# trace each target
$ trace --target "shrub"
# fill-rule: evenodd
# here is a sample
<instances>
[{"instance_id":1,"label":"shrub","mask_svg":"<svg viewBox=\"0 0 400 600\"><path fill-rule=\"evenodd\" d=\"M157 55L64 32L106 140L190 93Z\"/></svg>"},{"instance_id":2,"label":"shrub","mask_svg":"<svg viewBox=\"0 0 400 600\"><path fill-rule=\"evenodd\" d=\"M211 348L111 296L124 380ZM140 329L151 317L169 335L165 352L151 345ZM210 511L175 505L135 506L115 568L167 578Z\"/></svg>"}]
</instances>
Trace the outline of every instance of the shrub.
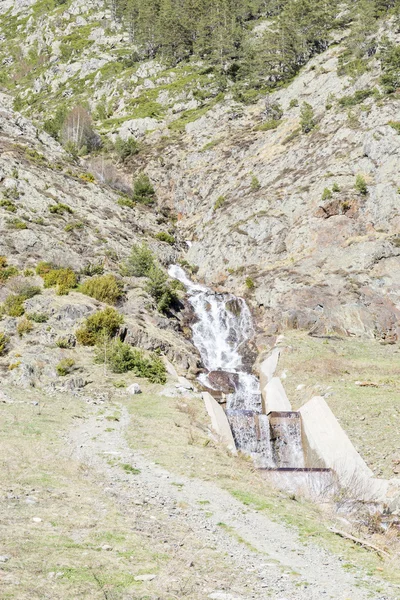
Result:
<instances>
[{"instance_id":1,"label":"shrub","mask_svg":"<svg viewBox=\"0 0 400 600\"><path fill-rule=\"evenodd\" d=\"M25 299L21 296L17 295L9 295L3 304L2 308L3 312L9 316L14 317L18 317L23 315L25 311L23 303Z\"/></svg>"},{"instance_id":2,"label":"shrub","mask_svg":"<svg viewBox=\"0 0 400 600\"><path fill-rule=\"evenodd\" d=\"M390 94L396 92L400 87L400 46L391 42L385 40L382 51L380 55L380 58L382 70L382 74L380 78L380 81L386 93Z\"/></svg>"},{"instance_id":3,"label":"shrub","mask_svg":"<svg viewBox=\"0 0 400 600\"><path fill-rule=\"evenodd\" d=\"M7 228L9 229L18 230L22 230L27 229L27 226L25 222L17 218L13 218L15 219L11 219L7 220Z\"/></svg>"},{"instance_id":4,"label":"shrub","mask_svg":"<svg viewBox=\"0 0 400 600\"><path fill-rule=\"evenodd\" d=\"M299 106L299 102L298 99L294 98L290 100L289 108L294 108Z\"/></svg>"},{"instance_id":5,"label":"shrub","mask_svg":"<svg viewBox=\"0 0 400 600\"><path fill-rule=\"evenodd\" d=\"M115 143L115 150L120 160L124 162L129 158L139 153L139 144L135 138L131 136L125 140L118 136Z\"/></svg>"},{"instance_id":6,"label":"shrub","mask_svg":"<svg viewBox=\"0 0 400 600\"><path fill-rule=\"evenodd\" d=\"M362 195L366 195L368 194L368 190L366 181L364 177L360 174L358 174L356 178L355 187L356 190Z\"/></svg>"},{"instance_id":7,"label":"shrub","mask_svg":"<svg viewBox=\"0 0 400 600\"><path fill-rule=\"evenodd\" d=\"M6 353L9 341L9 337L4 334L5 333L0 332L0 356L4 355Z\"/></svg>"},{"instance_id":8,"label":"shrub","mask_svg":"<svg viewBox=\"0 0 400 600\"><path fill-rule=\"evenodd\" d=\"M103 310L93 314L87 318L84 325L76 331L76 335L78 342L83 345L90 346L94 346L96 343L100 335L104 333L110 337L114 337L117 333L124 320L122 315L120 315L114 308L108 307Z\"/></svg>"},{"instance_id":9,"label":"shrub","mask_svg":"<svg viewBox=\"0 0 400 600\"><path fill-rule=\"evenodd\" d=\"M62 349L69 349L74 347L74 345L71 339L67 337L61 337L56 340L56 346Z\"/></svg>"},{"instance_id":10,"label":"shrub","mask_svg":"<svg viewBox=\"0 0 400 600\"><path fill-rule=\"evenodd\" d=\"M276 129L281 123L283 121L279 120L270 120L256 126L255 129L257 131L267 131Z\"/></svg>"},{"instance_id":11,"label":"shrub","mask_svg":"<svg viewBox=\"0 0 400 600\"><path fill-rule=\"evenodd\" d=\"M168 312L169 309L177 302L178 298L176 291L168 282L168 277L162 269L155 264L150 270L148 275L149 279L146 283L146 290L156 301L158 310L163 313Z\"/></svg>"},{"instance_id":12,"label":"shrub","mask_svg":"<svg viewBox=\"0 0 400 600\"><path fill-rule=\"evenodd\" d=\"M132 370L136 376L148 378L152 383L164 384L166 381L166 368L161 358L154 354L149 357L145 357L142 351L136 348L133 348L120 340L115 340L112 344L106 356L106 361L113 373L124 373ZM104 363L104 355L102 349L99 348L95 358L96 362Z\"/></svg>"},{"instance_id":13,"label":"shrub","mask_svg":"<svg viewBox=\"0 0 400 600\"><path fill-rule=\"evenodd\" d=\"M218 197L214 205L214 210L219 210L217 209L221 208L225 201L226 200L224 196L222 196L222 195Z\"/></svg>"},{"instance_id":14,"label":"shrub","mask_svg":"<svg viewBox=\"0 0 400 600\"><path fill-rule=\"evenodd\" d=\"M253 175L251 181L251 190L254 191L258 191L261 187L261 185L257 177Z\"/></svg>"},{"instance_id":15,"label":"shrub","mask_svg":"<svg viewBox=\"0 0 400 600\"><path fill-rule=\"evenodd\" d=\"M39 262L36 268L36 274L40 276L43 276L54 268L52 264L47 262L42 261L40 262Z\"/></svg>"},{"instance_id":16,"label":"shrub","mask_svg":"<svg viewBox=\"0 0 400 600\"><path fill-rule=\"evenodd\" d=\"M342 107L351 107L361 103L366 99L373 95L374 95L375 91L370 89L366 89L362 90L357 90L353 96L345 96L339 99L339 105Z\"/></svg>"},{"instance_id":17,"label":"shrub","mask_svg":"<svg viewBox=\"0 0 400 600\"><path fill-rule=\"evenodd\" d=\"M134 182L133 197L134 201L139 203L148 205L154 203L156 199L155 196L155 191L147 175L142 172Z\"/></svg>"},{"instance_id":18,"label":"shrub","mask_svg":"<svg viewBox=\"0 0 400 600\"><path fill-rule=\"evenodd\" d=\"M11 200L7 199L2 199L4 200L0 200L0 207L4 208L6 211L14 213L17 211L17 207L15 205Z\"/></svg>"},{"instance_id":19,"label":"shrub","mask_svg":"<svg viewBox=\"0 0 400 600\"><path fill-rule=\"evenodd\" d=\"M62 203L56 203L58 204L49 206L49 209L50 213L55 214L62 215L65 213L72 214L73 210L68 206Z\"/></svg>"},{"instance_id":20,"label":"shrub","mask_svg":"<svg viewBox=\"0 0 400 600\"><path fill-rule=\"evenodd\" d=\"M308 102L304 102L301 107L300 114L300 123L301 131L306 134L313 130L315 127L314 112L312 107Z\"/></svg>"},{"instance_id":21,"label":"shrub","mask_svg":"<svg viewBox=\"0 0 400 600\"><path fill-rule=\"evenodd\" d=\"M44 288L56 287L56 293L59 295L67 295L69 291L77 286L77 276L71 268L52 268L46 272L40 273L44 281ZM44 269L47 267L43 267Z\"/></svg>"},{"instance_id":22,"label":"shrub","mask_svg":"<svg viewBox=\"0 0 400 600\"><path fill-rule=\"evenodd\" d=\"M335 182L333 185L332 190L335 194L336 193L340 192L340 188L338 184Z\"/></svg>"},{"instance_id":23,"label":"shrub","mask_svg":"<svg viewBox=\"0 0 400 600\"><path fill-rule=\"evenodd\" d=\"M141 245L134 245L132 248L131 255L127 260L124 267L124 274L131 276L142 277L147 276L150 270L155 265L155 256L146 244L142 243Z\"/></svg>"},{"instance_id":24,"label":"shrub","mask_svg":"<svg viewBox=\"0 0 400 600\"><path fill-rule=\"evenodd\" d=\"M330 189L329 188L325 188L322 194L321 200L324 201L332 198L332 193Z\"/></svg>"},{"instance_id":25,"label":"shrub","mask_svg":"<svg viewBox=\"0 0 400 600\"><path fill-rule=\"evenodd\" d=\"M247 277L245 283L247 289L249 290L253 290L255 288L255 284L253 280L249 277Z\"/></svg>"},{"instance_id":26,"label":"shrub","mask_svg":"<svg viewBox=\"0 0 400 600\"><path fill-rule=\"evenodd\" d=\"M12 277L18 274L18 270L16 267L12 266L8 266L7 260L4 256L0 256L0 282L4 282L11 277Z\"/></svg>"},{"instance_id":27,"label":"shrub","mask_svg":"<svg viewBox=\"0 0 400 600\"><path fill-rule=\"evenodd\" d=\"M391 127L399 134L400 134L400 122L398 121L391 121L387 124Z\"/></svg>"},{"instance_id":28,"label":"shrub","mask_svg":"<svg viewBox=\"0 0 400 600\"><path fill-rule=\"evenodd\" d=\"M60 106L57 110L54 116L46 120L43 125L44 131L59 142L61 129L67 115L67 110L65 106Z\"/></svg>"},{"instance_id":29,"label":"shrub","mask_svg":"<svg viewBox=\"0 0 400 600\"><path fill-rule=\"evenodd\" d=\"M81 273L83 275L91 277L95 275L102 275L104 272L104 267L103 263L89 263L89 264L82 268Z\"/></svg>"},{"instance_id":30,"label":"shrub","mask_svg":"<svg viewBox=\"0 0 400 600\"><path fill-rule=\"evenodd\" d=\"M33 330L33 326L31 322L28 318L23 318L22 320L18 322L17 328L17 332L20 337L21 337L25 334L26 334Z\"/></svg>"},{"instance_id":31,"label":"shrub","mask_svg":"<svg viewBox=\"0 0 400 600\"><path fill-rule=\"evenodd\" d=\"M31 313L27 314L27 316L32 322L39 323L43 323L47 322L49 317L46 314L42 313Z\"/></svg>"},{"instance_id":32,"label":"shrub","mask_svg":"<svg viewBox=\"0 0 400 600\"><path fill-rule=\"evenodd\" d=\"M68 375L72 371L75 364L75 361L71 358L65 358L60 361L56 367L57 374L60 376L64 376Z\"/></svg>"},{"instance_id":33,"label":"shrub","mask_svg":"<svg viewBox=\"0 0 400 600\"><path fill-rule=\"evenodd\" d=\"M79 291L102 302L105 302L109 304L115 304L122 295L123 286L121 282L116 279L114 275L110 274L93 277L85 281L84 283L79 286Z\"/></svg>"},{"instance_id":34,"label":"shrub","mask_svg":"<svg viewBox=\"0 0 400 600\"><path fill-rule=\"evenodd\" d=\"M163 242L165 242L171 245L175 244L175 240L176 241L174 237L166 232L158 232L155 237L159 240Z\"/></svg>"}]
</instances>

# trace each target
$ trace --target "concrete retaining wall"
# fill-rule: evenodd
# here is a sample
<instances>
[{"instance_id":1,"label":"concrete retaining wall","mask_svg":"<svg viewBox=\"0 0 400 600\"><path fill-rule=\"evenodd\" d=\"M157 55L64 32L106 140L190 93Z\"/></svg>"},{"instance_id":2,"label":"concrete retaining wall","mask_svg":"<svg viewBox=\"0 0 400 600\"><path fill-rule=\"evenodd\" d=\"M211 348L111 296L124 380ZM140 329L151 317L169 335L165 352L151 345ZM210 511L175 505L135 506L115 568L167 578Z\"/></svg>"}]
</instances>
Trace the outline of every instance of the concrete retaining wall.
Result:
<instances>
[{"instance_id":1,"label":"concrete retaining wall","mask_svg":"<svg viewBox=\"0 0 400 600\"><path fill-rule=\"evenodd\" d=\"M220 436L222 440L232 452L236 452L236 447L232 433L225 411L215 399L207 391L202 394L206 409L210 417L213 430Z\"/></svg>"},{"instance_id":2,"label":"concrete retaining wall","mask_svg":"<svg viewBox=\"0 0 400 600\"><path fill-rule=\"evenodd\" d=\"M307 466L317 466L314 461L319 460L327 467L335 470L342 485L362 485L363 480L373 478L373 473L359 454L340 425L324 399L320 397L315 397L306 404L299 411L301 415ZM310 465L311 460L314 464Z\"/></svg>"},{"instance_id":3,"label":"concrete retaining wall","mask_svg":"<svg viewBox=\"0 0 400 600\"><path fill-rule=\"evenodd\" d=\"M271 412L291 412L292 408L287 396L285 390L279 377L273 377L262 390L263 410L267 415Z\"/></svg>"}]
</instances>

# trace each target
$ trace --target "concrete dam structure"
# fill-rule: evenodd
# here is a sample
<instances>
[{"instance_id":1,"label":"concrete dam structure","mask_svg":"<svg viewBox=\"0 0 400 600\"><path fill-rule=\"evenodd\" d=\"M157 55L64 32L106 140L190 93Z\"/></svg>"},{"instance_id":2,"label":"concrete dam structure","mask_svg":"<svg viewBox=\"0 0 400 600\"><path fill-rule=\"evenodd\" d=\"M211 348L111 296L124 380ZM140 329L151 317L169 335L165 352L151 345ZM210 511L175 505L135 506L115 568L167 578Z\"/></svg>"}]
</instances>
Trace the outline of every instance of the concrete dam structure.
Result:
<instances>
[{"instance_id":1,"label":"concrete dam structure","mask_svg":"<svg viewBox=\"0 0 400 600\"><path fill-rule=\"evenodd\" d=\"M289 491L320 498L330 498L342 487L355 490L360 500L368 502L382 502L392 508L400 507L400 491L398 482L376 479L345 433L323 397L314 397L297 411L293 411L281 379L275 375L282 349L277 346L261 364L258 379L242 361L246 348L254 333L251 315L245 301L230 294L218 293L200 284L192 282L180 267L173 265L169 271L170 276L179 280L186 286L189 301L195 314L195 320L192 326L193 342L198 349L206 370L198 379L207 390L202 395L214 430L232 452L241 452L250 456L262 475L274 485Z\"/></svg>"}]
</instances>

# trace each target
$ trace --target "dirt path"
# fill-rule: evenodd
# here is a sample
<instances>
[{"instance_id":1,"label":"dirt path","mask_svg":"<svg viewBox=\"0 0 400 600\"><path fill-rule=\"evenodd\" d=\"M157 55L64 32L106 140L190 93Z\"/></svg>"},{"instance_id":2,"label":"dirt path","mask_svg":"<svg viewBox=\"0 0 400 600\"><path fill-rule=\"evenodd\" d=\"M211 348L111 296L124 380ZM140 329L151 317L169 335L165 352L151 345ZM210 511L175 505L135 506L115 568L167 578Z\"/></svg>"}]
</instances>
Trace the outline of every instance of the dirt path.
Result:
<instances>
[{"instance_id":1,"label":"dirt path","mask_svg":"<svg viewBox=\"0 0 400 600\"><path fill-rule=\"evenodd\" d=\"M361 573L355 574L344 570L339 559L311 543L303 544L294 531L269 519L265 515L246 507L213 483L177 476L154 464L129 448L123 435L130 418L122 407L120 421L110 424L105 415L100 416L95 412L71 431L67 440L72 456L89 466L91 471L127 518L127 524L151 537L154 543L173 550L182 563L182 574L175 573L175 580L182 578L183 589L178 598L211 598L215 600L243 600L273 598L277 600L320 600L324 598L339 600L386 600L400 598L397 590L376 593L372 592L374 580ZM215 552L225 565L220 573L212 568L196 570L196 565L209 559L208 550ZM120 465L130 465L141 472L133 474L125 471Z\"/></svg>"}]
</instances>

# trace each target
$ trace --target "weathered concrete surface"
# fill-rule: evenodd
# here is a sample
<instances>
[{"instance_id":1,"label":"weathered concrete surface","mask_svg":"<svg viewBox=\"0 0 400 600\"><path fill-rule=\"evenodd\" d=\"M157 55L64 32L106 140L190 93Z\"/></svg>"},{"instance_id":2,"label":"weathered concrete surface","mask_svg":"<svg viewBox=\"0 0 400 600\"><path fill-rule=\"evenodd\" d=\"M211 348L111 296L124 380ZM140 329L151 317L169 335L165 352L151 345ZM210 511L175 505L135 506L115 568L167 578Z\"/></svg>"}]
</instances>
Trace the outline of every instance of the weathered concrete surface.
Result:
<instances>
[{"instance_id":1,"label":"weathered concrete surface","mask_svg":"<svg viewBox=\"0 0 400 600\"><path fill-rule=\"evenodd\" d=\"M281 350L279 348L275 348L272 352L260 365L260 374L259 376L261 389L264 389L267 384L274 376L278 363L280 355Z\"/></svg>"},{"instance_id":2,"label":"weathered concrete surface","mask_svg":"<svg viewBox=\"0 0 400 600\"><path fill-rule=\"evenodd\" d=\"M204 401L206 409L210 417L213 430L218 434L230 450L236 452L236 447L230 426L225 412L218 402L207 392L203 392L202 397Z\"/></svg>"},{"instance_id":3,"label":"weathered concrete surface","mask_svg":"<svg viewBox=\"0 0 400 600\"><path fill-rule=\"evenodd\" d=\"M317 466L315 462L321 461L326 467L334 469L342 485L352 485L356 487L364 487L364 481L373 477L373 473L359 454L327 404L323 397L315 397L299 409L302 419L303 443L306 453L306 464L310 466Z\"/></svg>"},{"instance_id":4,"label":"weathered concrete surface","mask_svg":"<svg viewBox=\"0 0 400 600\"><path fill-rule=\"evenodd\" d=\"M288 412L292 411L292 408L281 381L279 377L273 377L262 389L262 394L263 410L267 415L271 412Z\"/></svg>"}]
</instances>

